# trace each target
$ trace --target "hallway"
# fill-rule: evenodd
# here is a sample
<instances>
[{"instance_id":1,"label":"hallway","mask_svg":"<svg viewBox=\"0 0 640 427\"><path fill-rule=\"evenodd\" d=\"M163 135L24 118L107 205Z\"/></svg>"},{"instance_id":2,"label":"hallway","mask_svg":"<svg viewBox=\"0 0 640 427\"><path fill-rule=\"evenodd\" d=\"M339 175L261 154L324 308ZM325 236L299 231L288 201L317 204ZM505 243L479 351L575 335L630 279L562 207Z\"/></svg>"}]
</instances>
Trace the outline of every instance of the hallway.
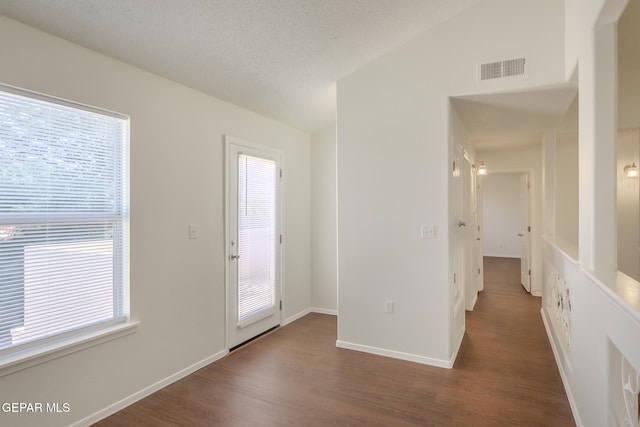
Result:
<instances>
[{"instance_id":1,"label":"hallway","mask_svg":"<svg viewBox=\"0 0 640 427\"><path fill-rule=\"evenodd\" d=\"M540 299L528 296L519 283L519 263L509 259L487 258L485 262L485 291L480 294L475 311L467 313L467 331L454 368L450 370L336 348L336 316L310 314L262 338L100 422L99 426L323 426L575 426L540 316Z\"/></svg>"},{"instance_id":2,"label":"hallway","mask_svg":"<svg viewBox=\"0 0 640 427\"><path fill-rule=\"evenodd\" d=\"M540 313L541 299L529 295L520 284L520 259L484 257L484 290L480 295L474 311L466 313L466 333L454 369L463 371L471 376L471 383L481 392L495 400L495 405L487 412L487 419L495 415L495 423L500 425L502 419L506 425L574 425L572 414L543 324Z\"/></svg>"}]
</instances>

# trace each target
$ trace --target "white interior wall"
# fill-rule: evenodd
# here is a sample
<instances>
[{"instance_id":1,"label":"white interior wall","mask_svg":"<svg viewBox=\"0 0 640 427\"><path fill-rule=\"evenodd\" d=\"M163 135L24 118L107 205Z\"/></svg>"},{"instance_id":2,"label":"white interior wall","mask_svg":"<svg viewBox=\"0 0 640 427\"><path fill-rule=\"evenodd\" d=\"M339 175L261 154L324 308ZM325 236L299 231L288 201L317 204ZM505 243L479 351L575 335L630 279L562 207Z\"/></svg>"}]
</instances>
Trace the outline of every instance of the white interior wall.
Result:
<instances>
[{"instance_id":1,"label":"white interior wall","mask_svg":"<svg viewBox=\"0 0 640 427\"><path fill-rule=\"evenodd\" d=\"M640 68L628 65L624 66L620 65L618 71L618 104L617 108L618 114L618 129L624 129L636 127L640 127L640 80L638 76L640 72Z\"/></svg>"},{"instance_id":2,"label":"white interior wall","mask_svg":"<svg viewBox=\"0 0 640 427\"><path fill-rule=\"evenodd\" d=\"M556 161L555 165L556 183L555 213L556 229L556 236L560 237L573 245L578 246L578 142L578 133L559 135L556 141Z\"/></svg>"},{"instance_id":3,"label":"white interior wall","mask_svg":"<svg viewBox=\"0 0 640 427\"><path fill-rule=\"evenodd\" d=\"M483 195L483 256L521 258L521 241L517 234L521 232L520 221L520 179L521 173L496 173L492 171L489 175L482 177Z\"/></svg>"},{"instance_id":4,"label":"white interior wall","mask_svg":"<svg viewBox=\"0 0 640 427\"><path fill-rule=\"evenodd\" d=\"M450 323L449 268L449 197L450 179L448 109L448 96L541 87L564 82L564 61L562 41L564 37L563 2L545 0L533 3L525 1L490 0L483 2L338 81L338 236L339 308L338 345L443 366L452 364ZM481 82L476 79L477 63L489 60L513 58L521 55L528 56L528 77ZM434 225L437 233L433 239L420 239L421 225ZM395 301L394 313L383 312L386 299Z\"/></svg>"},{"instance_id":5,"label":"white interior wall","mask_svg":"<svg viewBox=\"0 0 640 427\"><path fill-rule=\"evenodd\" d=\"M635 128L621 130L618 134L617 177L617 208L618 232L617 236L618 246L618 270L640 282L640 178L629 178L624 175L624 166L633 162L640 166L640 128Z\"/></svg>"},{"instance_id":6,"label":"white interior wall","mask_svg":"<svg viewBox=\"0 0 640 427\"><path fill-rule=\"evenodd\" d=\"M637 127L629 129L621 129L618 133L617 173L618 269L633 277L637 280L640 275L640 254L639 250L640 242L640 214L638 206L640 197L638 186L639 180L624 176L623 169L625 165L634 161L638 164L640 157L640 131ZM558 138L556 154L556 236L560 237L573 245L578 246L578 134L564 134Z\"/></svg>"},{"instance_id":7,"label":"white interior wall","mask_svg":"<svg viewBox=\"0 0 640 427\"><path fill-rule=\"evenodd\" d=\"M640 166L640 159L638 133L640 125L640 71L637 65L618 66L618 127L620 131L618 135L618 159L617 163L618 185L618 269L640 282L640 211L638 205L640 198L640 193L638 189L640 178L630 179L623 176L623 169L625 165L634 161Z\"/></svg>"},{"instance_id":8,"label":"white interior wall","mask_svg":"<svg viewBox=\"0 0 640 427\"><path fill-rule=\"evenodd\" d=\"M32 367L0 378L3 399L15 402L69 402L71 411L63 414L0 414L0 425L47 426L68 425L103 410L191 367L214 360L225 353L225 315L223 185L224 174L223 135L228 134L247 140L276 147L285 152L285 219L284 317L291 317L310 307L310 136L303 132L51 36L0 16L0 82L128 114L131 122L131 316L142 323L134 334ZM188 240L188 224L199 225L199 239Z\"/></svg>"},{"instance_id":9,"label":"white interior wall","mask_svg":"<svg viewBox=\"0 0 640 427\"><path fill-rule=\"evenodd\" d=\"M615 21L626 0L600 0L588 2L566 0L567 10L572 12L566 28L573 33L569 37L573 42L570 53L577 58L579 68L579 260L562 247L550 240L545 251L545 289L543 301L543 317L577 425L582 426L620 425L621 421L613 418L612 408L621 402L611 402L611 377L620 375L620 371L612 371L610 360L613 345L640 371L640 348L637 344L640 322L636 284L621 284L615 273L616 247L615 189L617 175L614 151L616 138L615 93ZM558 308L563 311L569 321L565 332L553 325L557 319L564 318L556 312ZM558 289L563 289L570 304L558 304ZM627 90L621 84L620 94Z\"/></svg>"},{"instance_id":10,"label":"white interior wall","mask_svg":"<svg viewBox=\"0 0 640 427\"><path fill-rule=\"evenodd\" d=\"M456 164L456 168L451 170L452 182L449 191L449 208L452 218L449 222L448 234L451 241L449 248L449 300L451 329L450 346L450 354L455 355L462 341L465 329L465 306L466 286L468 278L467 271L472 264L471 260L466 259L465 231L467 227L460 227L458 221L469 221L469 227L474 227L472 220L464 211L464 204L463 200L464 186L462 169L464 161L464 151L473 153L468 134L461 119L454 107L450 104L449 126L450 136L450 159Z\"/></svg>"},{"instance_id":11,"label":"white interior wall","mask_svg":"<svg viewBox=\"0 0 640 427\"><path fill-rule=\"evenodd\" d=\"M337 312L337 254L336 201L336 128L334 124L313 134L311 138L311 214L312 232L311 237L312 247L311 251L312 257L311 275L312 279L312 294L311 303L314 310L331 313Z\"/></svg>"}]
</instances>

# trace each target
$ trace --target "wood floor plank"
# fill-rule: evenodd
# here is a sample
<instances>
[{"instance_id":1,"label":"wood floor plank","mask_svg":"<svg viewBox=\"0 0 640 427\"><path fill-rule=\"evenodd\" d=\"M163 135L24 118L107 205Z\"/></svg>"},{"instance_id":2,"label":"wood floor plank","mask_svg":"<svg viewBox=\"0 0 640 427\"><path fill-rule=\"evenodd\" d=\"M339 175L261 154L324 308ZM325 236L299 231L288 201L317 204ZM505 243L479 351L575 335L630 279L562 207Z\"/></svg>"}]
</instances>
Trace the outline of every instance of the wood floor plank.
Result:
<instances>
[{"instance_id":1,"label":"wood floor plank","mask_svg":"<svg viewBox=\"0 0 640 427\"><path fill-rule=\"evenodd\" d=\"M519 260L485 259L485 290L480 294L475 310L467 313L466 333L454 368L450 370L336 348L336 317L311 313L292 323L97 423L98 427L139 426L494 426L571 426L575 424L540 316L540 299L528 295L519 283Z\"/></svg>"}]
</instances>

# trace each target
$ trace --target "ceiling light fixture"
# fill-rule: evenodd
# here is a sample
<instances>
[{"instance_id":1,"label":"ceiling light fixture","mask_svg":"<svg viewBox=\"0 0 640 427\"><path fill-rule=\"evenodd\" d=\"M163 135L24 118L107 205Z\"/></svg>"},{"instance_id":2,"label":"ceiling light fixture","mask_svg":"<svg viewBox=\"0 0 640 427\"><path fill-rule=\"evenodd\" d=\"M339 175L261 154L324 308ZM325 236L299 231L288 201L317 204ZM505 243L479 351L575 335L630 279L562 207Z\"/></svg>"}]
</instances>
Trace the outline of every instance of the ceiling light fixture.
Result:
<instances>
[{"instance_id":1,"label":"ceiling light fixture","mask_svg":"<svg viewBox=\"0 0 640 427\"><path fill-rule=\"evenodd\" d=\"M632 162L632 163L625 166L624 169L624 174L628 177L637 177L639 176L639 172L638 167L635 162Z\"/></svg>"},{"instance_id":2,"label":"ceiling light fixture","mask_svg":"<svg viewBox=\"0 0 640 427\"><path fill-rule=\"evenodd\" d=\"M479 162L478 166L476 171L477 175L484 176L488 175L487 174L487 170L486 166L483 162Z\"/></svg>"}]
</instances>

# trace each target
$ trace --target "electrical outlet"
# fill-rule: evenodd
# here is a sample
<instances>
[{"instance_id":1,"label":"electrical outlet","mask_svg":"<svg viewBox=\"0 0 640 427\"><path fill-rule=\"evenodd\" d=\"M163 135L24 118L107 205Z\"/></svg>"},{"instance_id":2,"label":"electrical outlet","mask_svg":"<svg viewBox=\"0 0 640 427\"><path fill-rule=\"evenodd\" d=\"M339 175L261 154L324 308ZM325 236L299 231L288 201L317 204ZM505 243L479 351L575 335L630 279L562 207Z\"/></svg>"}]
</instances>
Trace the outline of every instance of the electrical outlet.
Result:
<instances>
[{"instance_id":1,"label":"electrical outlet","mask_svg":"<svg viewBox=\"0 0 640 427\"><path fill-rule=\"evenodd\" d=\"M393 301L389 300L386 300L384 305L385 313L393 313Z\"/></svg>"}]
</instances>

